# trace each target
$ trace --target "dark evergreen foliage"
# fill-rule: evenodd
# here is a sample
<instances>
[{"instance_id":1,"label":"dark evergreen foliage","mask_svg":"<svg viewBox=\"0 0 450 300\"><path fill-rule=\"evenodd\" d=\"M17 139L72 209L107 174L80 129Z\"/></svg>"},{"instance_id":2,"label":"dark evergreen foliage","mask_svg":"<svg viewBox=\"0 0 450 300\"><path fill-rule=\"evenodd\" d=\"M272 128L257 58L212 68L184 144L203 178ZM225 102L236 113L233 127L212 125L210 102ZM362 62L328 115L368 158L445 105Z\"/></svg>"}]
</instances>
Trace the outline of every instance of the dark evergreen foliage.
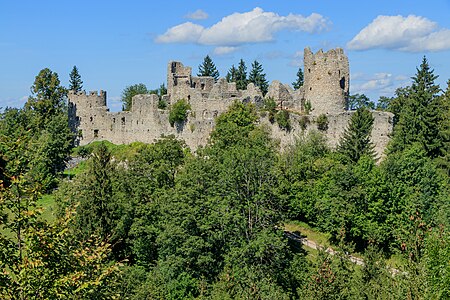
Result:
<instances>
[{"instance_id":1,"label":"dark evergreen foliage","mask_svg":"<svg viewBox=\"0 0 450 300\"><path fill-rule=\"evenodd\" d=\"M299 68L296 75L297 76L296 81L293 82L292 85L294 89L294 90L298 90L302 85L303 87L304 81L304 74L301 67L299 67Z\"/></svg>"},{"instance_id":2,"label":"dark evergreen foliage","mask_svg":"<svg viewBox=\"0 0 450 300\"><path fill-rule=\"evenodd\" d=\"M69 88L67 89L71 90L75 92L79 92L82 90L83 86L83 82L76 66L75 65L69 75Z\"/></svg>"},{"instance_id":3,"label":"dark evergreen foliage","mask_svg":"<svg viewBox=\"0 0 450 300\"><path fill-rule=\"evenodd\" d=\"M337 150L352 162L357 162L363 155L374 157L375 155L373 148L373 145L370 139L373 126L374 118L369 110L363 107L364 108L358 108L352 116L348 126L345 131L341 139Z\"/></svg>"},{"instance_id":4,"label":"dark evergreen foliage","mask_svg":"<svg viewBox=\"0 0 450 300\"><path fill-rule=\"evenodd\" d=\"M199 71L197 75L198 76L209 76L214 78L216 82L219 78L219 73L214 63L208 54L204 59L203 63L200 65L199 66Z\"/></svg>"},{"instance_id":5,"label":"dark evergreen foliage","mask_svg":"<svg viewBox=\"0 0 450 300\"><path fill-rule=\"evenodd\" d=\"M146 86L145 84L140 83L134 85L128 86L122 91L121 100L123 104L122 105L122 110L125 111L130 111L132 107L132 97L136 95L149 93L149 91Z\"/></svg>"},{"instance_id":6,"label":"dark evergreen foliage","mask_svg":"<svg viewBox=\"0 0 450 300\"><path fill-rule=\"evenodd\" d=\"M245 90L247 87L248 82L247 75L247 68L243 59L241 59L236 70L235 75L235 80L237 89L241 90Z\"/></svg>"},{"instance_id":7,"label":"dark evergreen foliage","mask_svg":"<svg viewBox=\"0 0 450 300\"><path fill-rule=\"evenodd\" d=\"M259 87L263 95L264 97L268 91L268 87L269 85L267 80L266 79L266 74L265 74L262 66L259 62L255 60L252 64L252 68L249 74L248 83L253 83L255 86Z\"/></svg>"}]
</instances>

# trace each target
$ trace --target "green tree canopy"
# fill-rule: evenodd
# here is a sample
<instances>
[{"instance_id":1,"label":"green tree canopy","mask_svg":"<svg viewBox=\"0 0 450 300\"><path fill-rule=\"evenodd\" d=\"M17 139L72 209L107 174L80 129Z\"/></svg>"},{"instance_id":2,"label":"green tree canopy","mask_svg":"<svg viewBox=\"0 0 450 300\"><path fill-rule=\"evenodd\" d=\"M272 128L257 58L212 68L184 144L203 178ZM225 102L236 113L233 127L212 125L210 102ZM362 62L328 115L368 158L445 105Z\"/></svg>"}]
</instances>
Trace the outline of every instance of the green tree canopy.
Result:
<instances>
[{"instance_id":1,"label":"green tree canopy","mask_svg":"<svg viewBox=\"0 0 450 300\"><path fill-rule=\"evenodd\" d=\"M375 104L364 94L353 94L348 97L348 102L347 107L348 105L348 110L356 110L356 109L364 107L369 109L373 109L375 108Z\"/></svg>"},{"instance_id":2,"label":"green tree canopy","mask_svg":"<svg viewBox=\"0 0 450 300\"><path fill-rule=\"evenodd\" d=\"M266 74L262 72L264 72L262 65L256 60L252 63L252 68L249 74L248 82L254 83L255 86L259 87L263 95L264 97L268 91L268 87L269 85L267 80L266 79Z\"/></svg>"},{"instance_id":3,"label":"green tree canopy","mask_svg":"<svg viewBox=\"0 0 450 300\"><path fill-rule=\"evenodd\" d=\"M144 83L140 83L139 84L135 84L130 86L127 86L122 92L121 100L123 104L122 105L122 110L125 111L130 111L132 107L132 97L136 95L143 94L147 94L149 91Z\"/></svg>"},{"instance_id":4,"label":"green tree canopy","mask_svg":"<svg viewBox=\"0 0 450 300\"><path fill-rule=\"evenodd\" d=\"M352 162L356 162L364 155L374 157L373 145L370 139L373 126L374 118L369 110L363 107L357 109L355 113L352 116L348 126L342 136L338 147L338 151L348 158Z\"/></svg>"},{"instance_id":5,"label":"green tree canopy","mask_svg":"<svg viewBox=\"0 0 450 300\"><path fill-rule=\"evenodd\" d=\"M197 75L198 76L208 76L212 77L217 81L220 75L214 63L208 54L204 59L203 63L200 65L199 66L199 71Z\"/></svg>"},{"instance_id":6,"label":"green tree canopy","mask_svg":"<svg viewBox=\"0 0 450 300\"><path fill-rule=\"evenodd\" d=\"M440 155L443 142L439 127L445 117L441 108L441 99L439 95L440 87L434 82L438 77L430 67L427 59L423 56L423 60L414 77L412 77L413 82L410 88L404 89L404 93L399 96L399 111L398 122L394 128L394 136L390 148L391 151L400 151L415 142L419 142L424 148L429 156L434 158Z\"/></svg>"},{"instance_id":7,"label":"green tree canopy","mask_svg":"<svg viewBox=\"0 0 450 300\"><path fill-rule=\"evenodd\" d=\"M247 68L243 59L241 59L238 65L238 67L235 74L235 80L237 89L241 90L245 90L247 87L248 80L247 79Z\"/></svg>"},{"instance_id":8,"label":"green tree canopy","mask_svg":"<svg viewBox=\"0 0 450 300\"><path fill-rule=\"evenodd\" d=\"M79 92L82 90L83 86L83 82L76 66L75 65L69 75L69 90L76 91L74 92Z\"/></svg>"},{"instance_id":9,"label":"green tree canopy","mask_svg":"<svg viewBox=\"0 0 450 300\"><path fill-rule=\"evenodd\" d=\"M35 79L34 83L31 88L32 94L25 105L25 109L33 111L36 117L37 127L42 128L55 114L62 113L65 108L65 99L67 92L65 88L60 85L58 74L46 68L39 72Z\"/></svg>"},{"instance_id":10,"label":"green tree canopy","mask_svg":"<svg viewBox=\"0 0 450 300\"><path fill-rule=\"evenodd\" d=\"M299 89L304 83L304 74L301 67L300 66L296 75L297 76L296 81L293 82L292 85L294 89L295 90Z\"/></svg>"},{"instance_id":11,"label":"green tree canopy","mask_svg":"<svg viewBox=\"0 0 450 300\"><path fill-rule=\"evenodd\" d=\"M227 82L236 82L236 74L237 70L234 65L234 63L227 73L226 78Z\"/></svg>"}]
</instances>

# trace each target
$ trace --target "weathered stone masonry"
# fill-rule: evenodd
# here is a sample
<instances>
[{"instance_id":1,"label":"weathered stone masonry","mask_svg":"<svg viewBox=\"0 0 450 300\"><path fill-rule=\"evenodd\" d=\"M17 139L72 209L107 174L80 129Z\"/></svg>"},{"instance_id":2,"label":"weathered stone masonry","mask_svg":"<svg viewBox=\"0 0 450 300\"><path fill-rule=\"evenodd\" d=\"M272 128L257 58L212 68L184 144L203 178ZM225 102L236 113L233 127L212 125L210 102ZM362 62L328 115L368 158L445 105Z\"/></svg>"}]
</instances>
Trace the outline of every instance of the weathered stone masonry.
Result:
<instances>
[{"instance_id":1,"label":"weathered stone masonry","mask_svg":"<svg viewBox=\"0 0 450 300\"><path fill-rule=\"evenodd\" d=\"M235 83L229 83L221 77L216 83L212 77L192 77L192 69L179 62L169 62L167 73L167 94L162 98L170 105L181 99L188 100L192 109L185 124L176 124L173 128L169 123L169 110L158 109L159 96L155 95L138 95L132 98L132 111L122 112L110 112L107 106L106 92L69 93L69 120L71 128L78 133L77 144L84 145L97 140L108 140L117 144L139 141L150 143L158 139L163 135L173 135L185 141L187 145L193 149L206 144L210 133L214 126L215 117L226 110L236 100L254 103L261 106L263 96L259 89L252 84L248 85L246 90L237 90ZM273 137L280 140L282 147L292 143L300 136L318 127L315 121L321 114L326 115L328 120L328 128L325 132L331 147L336 146L354 111L346 111L347 98L349 93L349 67L348 60L342 49L333 49L325 53L321 50L314 54L307 47L304 52L304 86L295 91L288 85L273 80L266 96L275 99L279 109L287 109L290 113L292 129L288 132L279 128L277 124L271 124L266 117L261 117L260 122L270 127ZM389 140L392 129L392 114L387 112L373 111L372 113L375 119L372 138L377 154L381 156ZM299 120L306 117L309 122L306 129L302 129ZM310 111L305 111L306 102L311 107Z\"/></svg>"}]
</instances>

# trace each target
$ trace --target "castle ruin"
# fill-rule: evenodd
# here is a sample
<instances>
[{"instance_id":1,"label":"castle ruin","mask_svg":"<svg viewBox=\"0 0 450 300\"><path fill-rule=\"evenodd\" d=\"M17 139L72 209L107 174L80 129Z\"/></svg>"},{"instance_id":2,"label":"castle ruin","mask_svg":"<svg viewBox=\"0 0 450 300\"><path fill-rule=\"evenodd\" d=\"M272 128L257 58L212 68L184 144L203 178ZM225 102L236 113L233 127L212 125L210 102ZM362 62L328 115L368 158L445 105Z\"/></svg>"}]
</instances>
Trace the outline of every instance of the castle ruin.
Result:
<instances>
[{"instance_id":1,"label":"castle ruin","mask_svg":"<svg viewBox=\"0 0 450 300\"><path fill-rule=\"evenodd\" d=\"M107 106L106 92L69 92L69 122L72 129L78 133L76 141L78 145L85 145L98 140L107 140L116 144L130 143L136 141L151 143L163 136L172 135L184 140L189 147L194 150L201 145L205 145L214 126L216 117L227 109L235 101L251 102L261 107L264 98L259 88L250 83L245 90L238 90L234 82L230 83L221 77L216 83L213 77L200 77L192 76L192 69L179 62L168 62L167 77L167 94L160 99L158 95L147 94L133 96L131 111L110 112ZM293 90L289 85L276 81L272 82L265 97L274 99L278 109L284 109L290 112L290 131L281 128L275 123L270 122L268 117L261 116L260 123L270 127L273 138L280 140L282 146L294 143L297 138L312 130L318 130L318 116L326 116L327 124L326 128L319 128L326 134L330 146L336 147L354 111L346 110L349 91L349 67L348 58L340 48L330 50L324 53L321 49L315 54L307 47L304 52L304 84L299 90ZM372 113L375 119L371 137L377 155L381 156L388 142L392 129L392 114L388 112L374 111ZM158 109L158 104L161 99L170 106L181 99L185 99L192 106L185 123L171 126L169 122L169 109Z\"/></svg>"}]
</instances>

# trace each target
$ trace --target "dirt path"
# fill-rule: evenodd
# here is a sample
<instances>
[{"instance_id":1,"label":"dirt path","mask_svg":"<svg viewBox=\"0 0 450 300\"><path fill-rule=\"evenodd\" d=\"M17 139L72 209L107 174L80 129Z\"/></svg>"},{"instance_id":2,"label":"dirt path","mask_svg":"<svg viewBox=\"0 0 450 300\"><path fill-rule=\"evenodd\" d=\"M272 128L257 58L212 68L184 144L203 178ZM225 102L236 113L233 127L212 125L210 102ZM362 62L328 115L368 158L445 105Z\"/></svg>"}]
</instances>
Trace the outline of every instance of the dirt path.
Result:
<instances>
[{"instance_id":1,"label":"dirt path","mask_svg":"<svg viewBox=\"0 0 450 300\"><path fill-rule=\"evenodd\" d=\"M334 256L340 252L334 250L331 248L323 249L325 248L321 245L313 241L289 231L284 231L285 235L290 239L298 242L302 244L307 247L317 250L322 250ZM347 254L345 256L346 260L347 259L351 262L357 265L364 266L365 264L363 259ZM401 272L400 270L393 268L389 268L389 270L392 275L396 275L400 273L404 274L408 274L405 272Z\"/></svg>"}]
</instances>

